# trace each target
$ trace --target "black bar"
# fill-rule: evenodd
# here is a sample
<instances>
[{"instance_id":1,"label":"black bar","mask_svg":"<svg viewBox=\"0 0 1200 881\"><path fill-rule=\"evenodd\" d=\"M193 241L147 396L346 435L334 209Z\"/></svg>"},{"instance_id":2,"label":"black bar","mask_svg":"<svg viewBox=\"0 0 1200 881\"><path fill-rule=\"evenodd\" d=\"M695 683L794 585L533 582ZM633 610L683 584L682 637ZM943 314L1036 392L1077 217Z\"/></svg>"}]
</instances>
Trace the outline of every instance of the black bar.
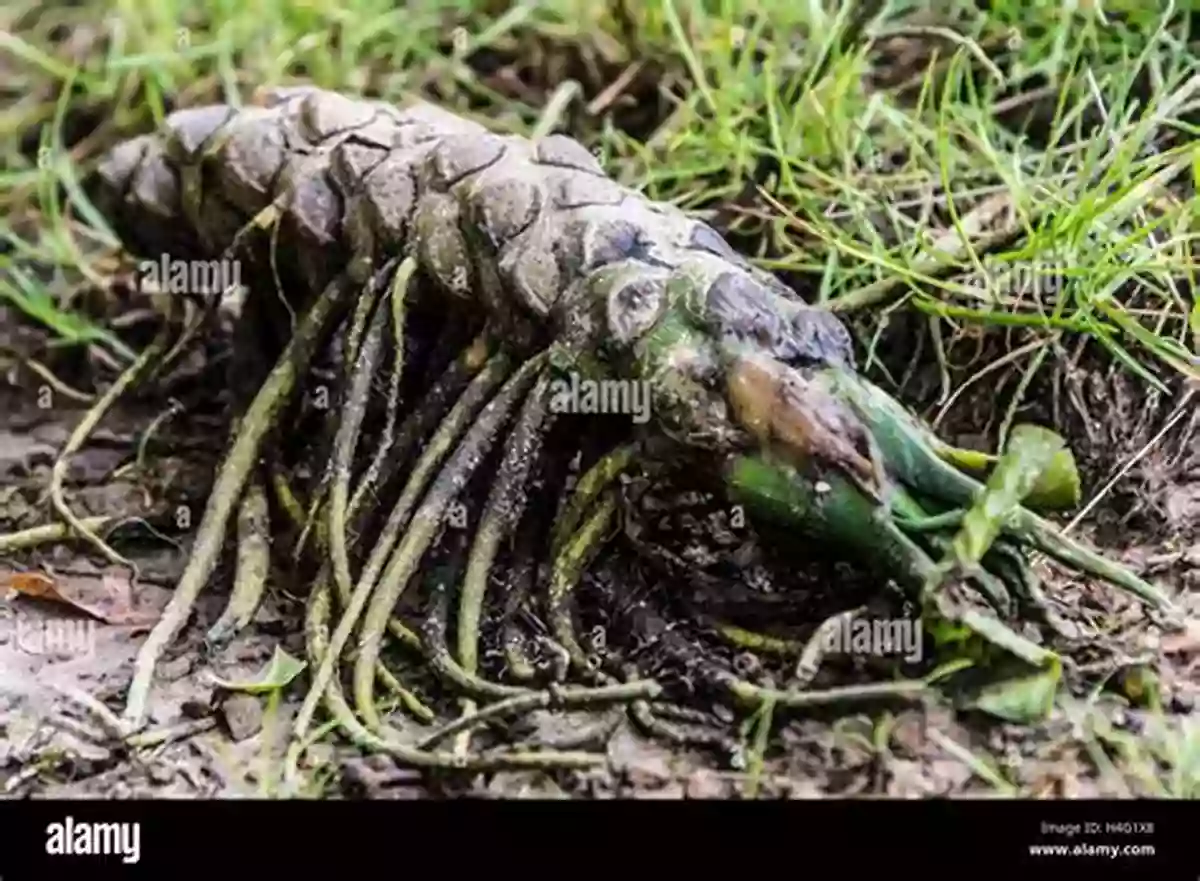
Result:
<instances>
[{"instance_id":1,"label":"black bar","mask_svg":"<svg viewBox=\"0 0 1200 881\"><path fill-rule=\"evenodd\" d=\"M886 871L921 878L1089 879L1138 878L1148 881L1195 881L1200 875L1200 808L1187 802L810 801L738 802L570 801L216 801L0 801L0 880L194 876L223 881L236 878L273 879L326 872L399 875L510 869L562 878L608 872L665 879L697 872L716 877L736 875L872 878ZM123 862L120 855L49 854L46 848L89 841L79 823L139 823L136 861ZM1095 846L1150 848L1154 851L1097 856ZM1064 846L1062 855L1033 854L1030 846ZM134 840L113 838L111 850Z\"/></svg>"}]
</instances>

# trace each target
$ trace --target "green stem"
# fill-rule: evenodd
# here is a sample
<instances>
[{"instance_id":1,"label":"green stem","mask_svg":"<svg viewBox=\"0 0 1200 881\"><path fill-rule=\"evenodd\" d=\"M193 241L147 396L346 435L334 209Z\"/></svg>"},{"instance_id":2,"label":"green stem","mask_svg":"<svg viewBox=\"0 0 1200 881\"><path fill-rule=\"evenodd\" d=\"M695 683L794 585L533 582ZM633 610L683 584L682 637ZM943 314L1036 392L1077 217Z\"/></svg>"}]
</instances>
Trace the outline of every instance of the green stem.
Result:
<instances>
[{"instance_id":1,"label":"green stem","mask_svg":"<svg viewBox=\"0 0 1200 881\"><path fill-rule=\"evenodd\" d=\"M943 445L895 400L863 378L842 369L830 369L826 374L839 394L851 402L873 435L888 472L915 491L934 498L948 506L970 508L983 488L979 482L955 469L938 455L936 448ZM1137 596L1153 606L1169 611L1175 607L1163 591L1139 578L1128 569L1105 559L1066 536L1052 524L1025 508L1018 508L1003 525L1003 533L1033 546L1067 565L1102 579Z\"/></svg>"}]
</instances>

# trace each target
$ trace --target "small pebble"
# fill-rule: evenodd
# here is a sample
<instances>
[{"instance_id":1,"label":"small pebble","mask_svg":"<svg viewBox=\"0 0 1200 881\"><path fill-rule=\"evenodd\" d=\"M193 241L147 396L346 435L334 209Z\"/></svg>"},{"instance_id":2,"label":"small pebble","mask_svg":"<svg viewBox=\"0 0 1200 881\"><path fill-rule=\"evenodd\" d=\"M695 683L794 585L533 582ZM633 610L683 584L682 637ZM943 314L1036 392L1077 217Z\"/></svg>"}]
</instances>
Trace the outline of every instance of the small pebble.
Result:
<instances>
[{"instance_id":1,"label":"small pebble","mask_svg":"<svg viewBox=\"0 0 1200 881\"><path fill-rule=\"evenodd\" d=\"M395 770L395 762L391 757L386 755L377 753L365 756L362 760L362 764L371 771L377 773L385 773Z\"/></svg>"},{"instance_id":2,"label":"small pebble","mask_svg":"<svg viewBox=\"0 0 1200 881\"><path fill-rule=\"evenodd\" d=\"M157 672L157 676L164 681L175 681L182 678L190 673L194 664L194 658L185 654L177 657L160 665Z\"/></svg>"},{"instance_id":3,"label":"small pebble","mask_svg":"<svg viewBox=\"0 0 1200 881\"><path fill-rule=\"evenodd\" d=\"M710 770L701 769L692 773L687 780L686 789L686 795L687 799L724 800L730 798L732 794L729 782Z\"/></svg>"},{"instance_id":4,"label":"small pebble","mask_svg":"<svg viewBox=\"0 0 1200 881\"><path fill-rule=\"evenodd\" d=\"M222 717L231 737L236 741L241 741L252 737L262 729L263 713L260 700L253 695L235 694L226 699L221 708Z\"/></svg>"},{"instance_id":5,"label":"small pebble","mask_svg":"<svg viewBox=\"0 0 1200 881\"><path fill-rule=\"evenodd\" d=\"M180 707L180 712L183 717L189 719L199 719L208 717L211 712L211 698L208 700L201 700L197 699L187 700L182 703Z\"/></svg>"}]
</instances>

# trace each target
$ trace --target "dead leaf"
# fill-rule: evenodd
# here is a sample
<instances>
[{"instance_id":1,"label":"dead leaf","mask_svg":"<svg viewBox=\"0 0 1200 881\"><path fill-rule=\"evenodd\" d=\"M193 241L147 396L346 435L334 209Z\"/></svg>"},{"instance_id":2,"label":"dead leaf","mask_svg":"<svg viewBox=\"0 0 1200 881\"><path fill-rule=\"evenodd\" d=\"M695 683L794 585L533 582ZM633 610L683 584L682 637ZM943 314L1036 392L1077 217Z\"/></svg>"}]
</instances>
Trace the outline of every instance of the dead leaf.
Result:
<instances>
[{"instance_id":1,"label":"dead leaf","mask_svg":"<svg viewBox=\"0 0 1200 881\"><path fill-rule=\"evenodd\" d=\"M1173 655L1183 655L1200 653L1200 619L1188 619L1180 632L1167 634L1162 640L1161 647L1164 654Z\"/></svg>"},{"instance_id":2,"label":"dead leaf","mask_svg":"<svg viewBox=\"0 0 1200 881\"><path fill-rule=\"evenodd\" d=\"M159 616L135 607L131 581L128 575L109 571L93 575L38 572L13 572L1 577L0 584L24 596L66 605L108 624L119 625L149 625Z\"/></svg>"},{"instance_id":3,"label":"dead leaf","mask_svg":"<svg viewBox=\"0 0 1200 881\"><path fill-rule=\"evenodd\" d=\"M54 580L44 573L36 572L15 572L8 575L4 582L5 588L27 596L54 599Z\"/></svg>"}]
</instances>

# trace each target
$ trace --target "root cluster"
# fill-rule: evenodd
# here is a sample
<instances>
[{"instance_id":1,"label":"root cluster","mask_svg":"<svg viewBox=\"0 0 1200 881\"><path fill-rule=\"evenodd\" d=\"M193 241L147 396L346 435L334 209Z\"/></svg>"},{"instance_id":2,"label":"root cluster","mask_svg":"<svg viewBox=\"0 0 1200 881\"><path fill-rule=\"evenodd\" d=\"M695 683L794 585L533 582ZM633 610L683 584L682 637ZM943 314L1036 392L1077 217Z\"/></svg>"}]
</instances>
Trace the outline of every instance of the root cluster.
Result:
<instances>
[{"instance_id":1,"label":"root cluster","mask_svg":"<svg viewBox=\"0 0 1200 881\"><path fill-rule=\"evenodd\" d=\"M551 350L520 358L489 331L452 318L435 330L411 298L413 262L395 260L358 292L342 277L315 300L266 376L253 374L262 355L243 326L233 372L243 400L184 573L162 617L141 648L120 726L128 737L142 737L155 667L184 627L233 534L236 574L225 612L206 634L207 651L218 652L252 619L272 572L302 573L309 682L285 762L285 780L294 782L305 750L326 727L313 724L324 713L351 742L413 767L457 770L587 768L605 763L604 753L503 742L515 719L537 710L623 709L638 728L674 743L715 748L742 764L751 745L695 702L696 695L743 705L769 726L770 709L911 694L922 684L805 692L811 677L793 677L786 691L755 683L741 673L766 668L737 659L767 645L735 627L709 627L741 653L733 658L671 622L671 593L629 569L620 578L587 576L596 556L621 527L623 476L645 467L644 450L623 433L583 438L548 407ZM120 392L140 378L166 347L166 332L90 411L55 470L57 476ZM119 562L121 558L68 509L57 479L53 501L68 526ZM804 654L799 642L783 651Z\"/></svg>"}]
</instances>

